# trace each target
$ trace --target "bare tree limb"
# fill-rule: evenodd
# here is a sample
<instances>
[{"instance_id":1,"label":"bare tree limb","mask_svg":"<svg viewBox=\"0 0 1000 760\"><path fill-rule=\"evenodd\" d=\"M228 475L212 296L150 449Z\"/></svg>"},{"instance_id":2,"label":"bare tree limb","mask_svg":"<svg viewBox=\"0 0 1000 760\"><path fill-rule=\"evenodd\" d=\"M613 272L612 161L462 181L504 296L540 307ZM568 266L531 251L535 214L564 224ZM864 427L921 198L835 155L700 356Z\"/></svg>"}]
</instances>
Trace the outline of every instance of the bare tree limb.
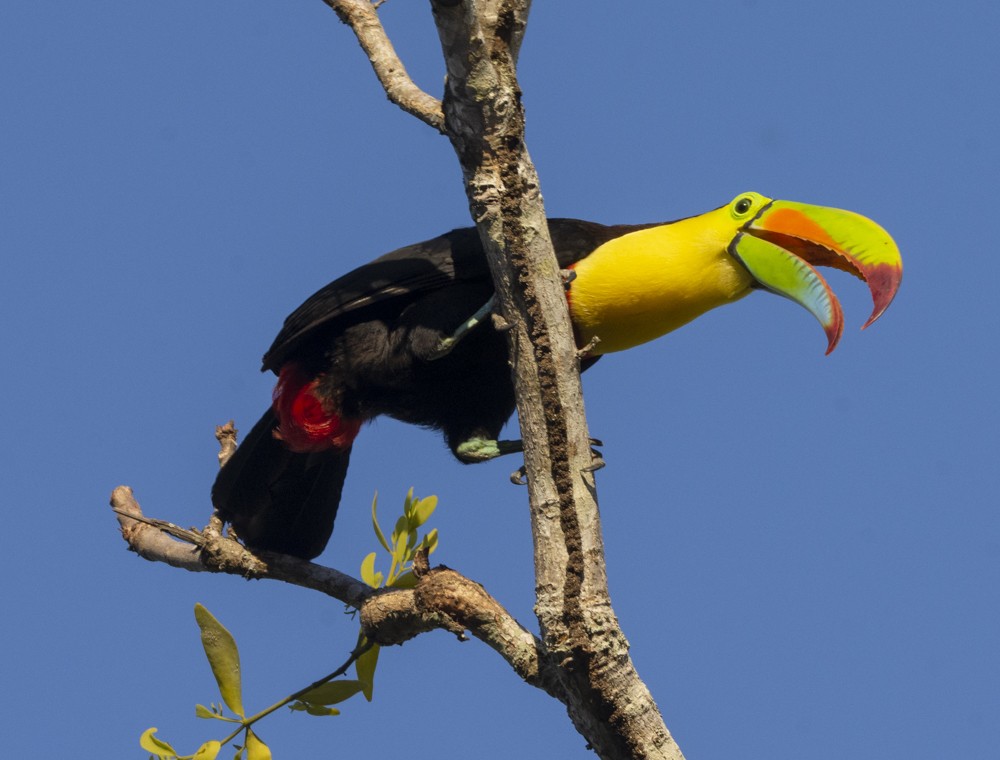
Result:
<instances>
[{"instance_id":1,"label":"bare tree limb","mask_svg":"<svg viewBox=\"0 0 1000 760\"><path fill-rule=\"evenodd\" d=\"M377 14L377 7L368 0L323 0L327 5L336 12L341 21L351 27L390 101L440 132L444 132L444 119L440 101L423 91L412 81L386 33Z\"/></svg>"},{"instance_id":2,"label":"bare tree limb","mask_svg":"<svg viewBox=\"0 0 1000 760\"><path fill-rule=\"evenodd\" d=\"M138 504L134 499L132 489L127 486L119 486L112 492L110 504L118 519L122 535L131 550L148 561L161 562L194 572L207 570L201 563L198 549L193 540L197 534L193 531L187 531L191 537L184 542L171 539L171 534L175 538L183 538L178 532L171 531L172 524L161 521L145 518Z\"/></svg>"},{"instance_id":3,"label":"bare tree limb","mask_svg":"<svg viewBox=\"0 0 1000 760\"><path fill-rule=\"evenodd\" d=\"M212 525L203 530L183 529L170 523L145 516L129 487L121 485L112 492L111 503L129 548L148 561L162 562L191 571L234 574L249 579L276 580L318 591L359 610L365 635L381 645L400 644L420 634L440 628L463 637L466 630L499 653L522 679L551 693L557 690L557 680L540 641L516 621L481 585L446 567L425 570L414 589L373 589L361 581L336 570L293 557L271 553L253 554L235 539L220 535Z\"/></svg>"},{"instance_id":4,"label":"bare tree limb","mask_svg":"<svg viewBox=\"0 0 1000 760\"><path fill-rule=\"evenodd\" d=\"M274 579L315 590L358 608L375 591L360 581L333 569L295 558L273 554L262 556L255 555L235 539L221 535L216 527L211 524L203 530L180 529L167 522L145 517L129 486L120 486L112 492L111 505L118 518L123 537L131 550L150 561L164 562L187 570L234 574L250 579Z\"/></svg>"}]
</instances>

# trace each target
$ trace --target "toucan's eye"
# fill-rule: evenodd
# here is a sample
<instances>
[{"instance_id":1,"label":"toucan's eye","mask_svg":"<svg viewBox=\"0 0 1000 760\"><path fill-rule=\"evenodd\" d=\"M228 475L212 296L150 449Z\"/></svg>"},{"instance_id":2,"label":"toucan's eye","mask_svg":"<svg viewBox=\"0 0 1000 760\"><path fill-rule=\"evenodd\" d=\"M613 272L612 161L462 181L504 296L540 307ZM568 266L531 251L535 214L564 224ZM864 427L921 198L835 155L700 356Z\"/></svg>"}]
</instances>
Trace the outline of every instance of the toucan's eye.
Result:
<instances>
[{"instance_id":1,"label":"toucan's eye","mask_svg":"<svg viewBox=\"0 0 1000 760\"><path fill-rule=\"evenodd\" d=\"M735 207L736 214L746 214L752 207L752 199L748 197L743 197L736 202Z\"/></svg>"}]
</instances>

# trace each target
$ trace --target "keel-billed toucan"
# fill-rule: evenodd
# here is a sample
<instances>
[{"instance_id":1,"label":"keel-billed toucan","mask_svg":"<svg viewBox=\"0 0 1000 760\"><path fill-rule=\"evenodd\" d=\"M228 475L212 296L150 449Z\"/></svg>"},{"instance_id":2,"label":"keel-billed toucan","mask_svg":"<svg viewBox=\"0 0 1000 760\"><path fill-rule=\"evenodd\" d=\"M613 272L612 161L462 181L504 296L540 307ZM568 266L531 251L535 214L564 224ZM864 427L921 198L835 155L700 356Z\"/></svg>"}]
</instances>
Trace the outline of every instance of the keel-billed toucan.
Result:
<instances>
[{"instance_id":1,"label":"keel-billed toucan","mask_svg":"<svg viewBox=\"0 0 1000 760\"><path fill-rule=\"evenodd\" d=\"M322 551L331 534L353 442L362 423L381 414L442 431L450 449L463 462L481 461L518 448L515 443L496 440L515 407L505 336L486 323L454 341L455 331L492 298L493 286L477 231L469 227L391 252L325 286L291 314L263 359L263 368L279 375L271 406L218 475L212 494L218 512L250 547L312 558ZM828 340L827 353L837 345L843 326L840 304L813 265L832 266L867 281L875 304L868 325L886 310L900 284L902 268L897 246L879 225L852 212L768 198L745 192L725 206L705 214L664 224L611 226L571 219L551 219L548 226L560 266L569 270L567 298L578 345L584 346L599 338L583 362L584 369L603 354L626 349L668 333L713 308L736 301L756 289L772 291L800 303L821 322ZM455 341L449 352L441 345Z\"/></svg>"}]
</instances>

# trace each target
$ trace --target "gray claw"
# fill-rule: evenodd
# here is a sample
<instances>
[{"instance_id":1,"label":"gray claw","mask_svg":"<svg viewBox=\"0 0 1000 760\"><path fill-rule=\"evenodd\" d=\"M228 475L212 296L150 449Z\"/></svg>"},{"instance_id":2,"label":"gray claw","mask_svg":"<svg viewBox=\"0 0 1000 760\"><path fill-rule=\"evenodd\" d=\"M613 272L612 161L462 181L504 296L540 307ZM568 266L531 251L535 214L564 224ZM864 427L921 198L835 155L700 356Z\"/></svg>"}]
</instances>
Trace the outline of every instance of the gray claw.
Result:
<instances>
[{"instance_id":1,"label":"gray claw","mask_svg":"<svg viewBox=\"0 0 1000 760\"><path fill-rule=\"evenodd\" d=\"M596 448L604 445L601 440L591 437L589 440L591 445L592 463L586 467L582 468L582 472L592 473L604 468L606 464L601 452Z\"/></svg>"}]
</instances>

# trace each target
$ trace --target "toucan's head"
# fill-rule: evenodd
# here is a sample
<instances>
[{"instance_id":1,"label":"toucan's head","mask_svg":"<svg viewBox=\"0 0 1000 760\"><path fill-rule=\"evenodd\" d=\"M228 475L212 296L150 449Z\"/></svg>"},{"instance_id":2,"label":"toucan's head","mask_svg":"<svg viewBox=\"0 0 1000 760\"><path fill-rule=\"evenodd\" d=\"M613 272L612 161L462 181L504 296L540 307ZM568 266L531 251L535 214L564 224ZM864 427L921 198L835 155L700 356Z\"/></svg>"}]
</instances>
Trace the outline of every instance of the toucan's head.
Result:
<instances>
[{"instance_id":1,"label":"toucan's head","mask_svg":"<svg viewBox=\"0 0 1000 760\"><path fill-rule=\"evenodd\" d=\"M896 293L902 278L902 264L898 248L887 232L873 221L849 211L789 201L773 200L753 192L739 194L730 204L714 213L726 212L737 229L726 250L747 269L757 286L793 300L811 312L823 326L828 339L827 354L836 347L843 329L843 316L839 301L815 267L828 266L850 273L868 283L875 307L863 328L873 323L886 310Z\"/></svg>"},{"instance_id":2,"label":"toucan's head","mask_svg":"<svg viewBox=\"0 0 1000 760\"><path fill-rule=\"evenodd\" d=\"M669 333L714 308L737 301L756 288L780 294L804 306L821 322L828 337L827 354L836 346L844 326L839 301L814 267L818 265L836 267L868 282L874 301L874 310L865 327L880 316L894 297L903 273L898 249L888 234L874 222L853 212L767 198L755 192L742 193L727 205L704 214L661 225L642 228L610 240L573 265L577 276L570 287L570 310L581 346L600 339L593 353L606 353L627 349Z\"/></svg>"}]
</instances>

